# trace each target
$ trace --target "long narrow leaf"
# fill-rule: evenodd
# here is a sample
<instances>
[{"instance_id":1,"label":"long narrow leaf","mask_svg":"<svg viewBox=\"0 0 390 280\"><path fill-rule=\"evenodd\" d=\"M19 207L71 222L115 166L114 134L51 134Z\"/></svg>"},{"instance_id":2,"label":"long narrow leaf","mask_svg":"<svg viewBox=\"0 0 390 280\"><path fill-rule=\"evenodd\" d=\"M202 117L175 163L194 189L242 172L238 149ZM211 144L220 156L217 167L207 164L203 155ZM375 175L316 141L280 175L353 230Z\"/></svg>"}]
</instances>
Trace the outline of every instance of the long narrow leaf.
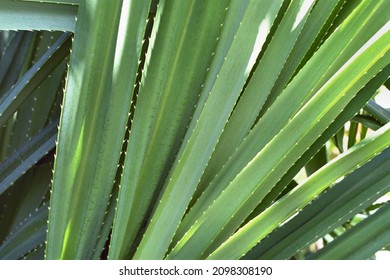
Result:
<instances>
[{"instance_id":1,"label":"long narrow leaf","mask_svg":"<svg viewBox=\"0 0 390 280\"><path fill-rule=\"evenodd\" d=\"M288 258L307 245L341 225L366 208L383 195L390 191L390 176L388 175L390 171L390 148L387 149L363 166L350 174L347 177L320 196L290 221L264 239L245 256L245 259L284 259Z\"/></svg>"},{"instance_id":2,"label":"long narrow leaf","mask_svg":"<svg viewBox=\"0 0 390 280\"><path fill-rule=\"evenodd\" d=\"M16 1L33 2L49 3L60 4L78 5L80 2L80 0L16 0Z\"/></svg>"},{"instance_id":3,"label":"long narrow leaf","mask_svg":"<svg viewBox=\"0 0 390 280\"><path fill-rule=\"evenodd\" d=\"M250 2L228 54L224 59L224 64L219 73L215 78L215 83L198 119L193 120L196 124L186 145L180 155L175 166L175 170L167 182L166 188L159 204L135 255L135 259L149 259L162 258L167 250L170 242L192 196L210 157L221 134L224 126L242 89L265 39L282 2L265 0ZM160 229L164 227L165 231L162 237ZM231 79L234 75L236 79ZM173 209L172 205L177 205ZM194 161L198 164L193 165Z\"/></svg>"},{"instance_id":4,"label":"long narrow leaf","mask_svg":"<svg viewBox=\"0 0 390 280\"><path fill-rule=\"evenodd\" d=\"M294 80L285 90L280 97L257 124L248 136L230 158L221 171L214 179L195 207L189 211L177 233L180 239L191 226L209 206L224 190L241 170L245 170L247 165L253 158L259 150L266 146L269 141L275 140L275 136L292 117L295 110L302 106L304 99L309 98L313 91L327 81L323 80L325 74L330 75L328 67L324 67L325 60L321 56L322 51L326 51L335 43L346 36L354 36L349 34L352 30L355 35L359 32L362 25L367 21L367 17L362 17L360 22L356 19L348 21L344 24L345 28L334 34L317 54L297 76ZM366 0L361 7L367 15L372 16L369 18L372 22L376 12L384 12L379 9L380 5ZM340 60L345 62L345 57L341 58L332 53L327 62L335 69L335 65L340 65ZM375 67L370 77L364 75L367 73L357 68L348 68L353 71L357 71L362 75L369 79L377 74L383 66ZM313 72L318 75L319 81L309 80L306 77L308 71ZM356 85L356 89L351 89L350 98L352 98L362 86L365 82L359 80L360 85ZM290 135L285 137L291 141L281 141L280 143L295 145L297 143L290 139ZM334 108L332 111L337 112L333 117L334 119L343 109ZM252 196L251 202L258 201L262 197ZM352 79L357 74L348 75L346 71L343 75L349 76ZM266 192L273 186L267 183L267 191L262 190ZM382 54L378 54L377 59L380 61ZM372 30L378 30L374 23ZM317 131L317 137L324 132ZM264 170L264 165L262 165L258 170ZM270 163L269 172L273 167ZM378 10L372 11L375 6ZM270 160L275 157L270 155ZM268 165L268 160L263 161ZM364 43L359 41L358 45ZM341 45L338 47L342 48L345 46ZM369 55L367 50L365 56ZM304 88L307 94L305 97ZM346 103L350 103L347 98ZM356 47L351 48L355 51ZM360 60L363 61L363 55ZM350 53L351 56L355 53Z\"/></svg>"},{"instance_id":5,"label":"long narrow leaf","mask_svg":"<svg viewBox=\"0 0 390 280\"><path fill-rule=\"evenodd\" d=\"M375 94L376 90L380 87L390 74L390 66L387 66L362 89L358 92L356 96L344 109L341 113L308 150L298 160L267 195L253 212L250 218L253 218L259 214L269 206L275 200L285 187L304 166L310 159L341 127L356 114L356 112L364 106L371 97Z\"/></svg>"},{"instance_id":6,"label":"long narrow leaf","mask_svg":"<svg viewBox=\"0 0 390 280\"><path fill-rule=\"evenodd\" d=\"M113 242L121 251L120 256L111 245L111 258L124 258L126 248L130 248L134 241L136 234L140 234L140 226L148 217L151 202L156 196L168 173L168 168L172 163L191 118L191 114L196 103L212 54L225 11L226 1L211 2L205 1L183 2L168 1L159 6L159 11L154 28L151 52L148 57L137 100L137 107L133 121L119 198L118 207L118 214L120 218L114 227ZM122 244L116 244L117 238L121 239ZM121 232L117 235L116 230L121 228ZM160 17L166 19L160 22ZM203 32L207 27L208 33ZM191 52L191 59L187 58Z\"/></svg>"},{"instance_id":7,"label":"long narrow leaf","mask_svg":"<svg viewBox=\"0 0 390 280\"><path fill-rule=\"evenodd\" d=\"M374 75L387 65L390 58L388 52L389 46L386 41L390 35L385 26L378 34L382 34L379 39L375 40L376 36L371 40L312 98L278 135L273 138L263 150L259 152L256 156L230 184L228 187L194 225L177 245L177 249L172 256L181 258L190 252L192 254L197 253L202 256L211 250L236 230L243 218L247 217L258 202L269 192L273 185L277 183L281 177L306 150L315 140L333 121L336 113L340 113L356 94L368 81ZM359 75L361 79L357 80L349 74L357 69L361 70ZM328 104L321 113L313 108L319 104ZM373 53L376 53L376 60L368 60L367 56L373 57ZM227 202L230 206L228 212L225 206Z\"/></svg>"},{"instance_id":8,"label":"long narrow leaf","mask_svg":"<svg viewBox=\"0 0 390 280\"><path fill-rule=\"evenodd\" d=\"M308 257L308 259L369 259L373 254L387 245L390 244L390 203L387 203L379 209L379 210L335 240L329 244L324 248L313 255Z\"/></svg>"},{"instance_id":9,"label":"long narrow leaf","mask_svg":"<svg viewBox=\"0 0 390 280\"><path fill-rule=\"evenodd\" d=\"M365 107L365 110L372 115L382 123L385 124L389 122L390 122L390 111L385 109L375 102L375 101L372 100L368 102Z\"/></svg>"},{"instance_id":10,"label":"long narrow leaf","mask_svg":"<svg viewBox=\"0 0 390 280\"><path fill-rule=\"evenodd\" d=\"M70 5L59 5L47 3L22 2L18 2L11 0L1 0L0 19L0 30L47 30L68 31L73 32L76 20L77 7Z\"/></svg>"},{"instance_id":11,"label":"long narrow leaf","mask_svg":"<svg viewBox=\"0 0 390 280\"><path fill-rule=\"evenodd\" d=\"M43 206L35 211L28 220L25 224L21 225L19 229L3 243L0 247L0 259L15 259L22 258L26 254L38 247L45 240L47 216L48 214L47 206Z\"/></svg>"},{"instance_id":12,"label":"long narrow leaf","mask_svg":"<svg viewBox=\"0 0 390 280\"><path fill-rule=\"evenodd\" d=\"M386 23L386 14L379 4L383 5L386 3L377 3L365 1L356 13L359 13L359 18L355 18L351 16L351 20L344 23L344 28L337 31L323 46L288 86L274 104L267 111L241 144L231 155L221 170L212 181L194 209L189 212L179 229L178 237L180 238L206 209L211 203L251 160L283 127L293 116L305 102L304 101L312 96L327 80L324 76L329 76L333 74L337 71L337 67L341 67L346 61L348 57L345 53L348 53L350 57L354 55L357 46L363 45L366 41L366 36L359 36L362 26L369 20L370 24L368 24L369 34L374 35L378 28L378 22L382 24ZM327 51L336 47L341 50L342 56L336 51ZM342 50L348 47L348 42L353 45L348 52ZM227 157L223 154L222 159ZM326 52L326 56L321 55ZM312 79L307 79L308 75ZM231 154L228 150L227 154Z\"/></svg>"},{"instance_id":13,"label":"long narrow leaf","mask_svg":"<svg viewBox=\"0 0 390 280\"><path fill-rule=\"evenodd\" d=\"M53 123L49 125L34 137L26 143L26 145L17 150L7 158L8 159L0 164L0 195L14 182L25 173L34 164L51 150L55 147L55 141L57 137L57 122L53 122Z\"/></svg>"},{"instance_id":14,"label":"long narrow leaf","mask_svg":"<svg viewBox=\"0 0 390 280\"><path fill-rule=\"evenodd\" d=\"M61 62L69 53L70 44L71 42L69 33L64 33L57 41L23 76L14 87L9 90L0 100L0 125L3 125L8 119L19 107L36 88L57 65L57 63Z\"/></svg>"},{"instance_id":15,"label":"long narrow leaf","mask_svg":"<svg viewBox=\"0 0 390 280\"><path fill-rule=\"evenodd\" d=\"M281 71L286 65L285 63L299 36L311 11L314 1L292 1L277 28L273 36L255 70L228 122L225 127L206 169L198 188L197 193L201 193L206 187L224 164L232 153L239 145L247 135L254 124L257 117L264 103L268 97Z\"/></svg>"},{"instance_id":16,"label":"long narrow leaf","mask_svg":"<svg viewBox=\"0 0 390 280\"><path fill-rule=\"evenodd\" d=\"M208 257L211 259L224 259L237 258L241 257L282 222L309 202L332 183L342 176L350 172L359 165L369 160L375 154L380 152L389 146L390 140L390 125L387 125L379 130L371 137L361 142L349 150L341 156L330 162L310 177L304 182L277 203L275 203L242 228ZM235 249L231 251L232 245Z\"/></svg>"},{"instance_id":17,"label":"long narrow leaf","mask_svg":"<svg viewBox=\"0 0 390 280\"><path fill-rule=\"evenodd\" d=\"M70 71L65 94L64 108L61 119L54 173L53 191L49 219L47 259L79 259L92 258L95 252L95 246L99 237L112 190L123 142L134 86L128 81L135 81L135 78L143 34L142 26L137 19L133 26L132 7L128 1L115 1L115 4L105 1L84 2L79 8L80 20L77 21L74 44L70 62ZM94 17L109 19L109 21L96 24ZM128 56L132 59L130 64L123 58ZM88 56L85 53L85 48L89 48ZM108 37L102 37L103 32Z\"/></svg>"}]
</instances>

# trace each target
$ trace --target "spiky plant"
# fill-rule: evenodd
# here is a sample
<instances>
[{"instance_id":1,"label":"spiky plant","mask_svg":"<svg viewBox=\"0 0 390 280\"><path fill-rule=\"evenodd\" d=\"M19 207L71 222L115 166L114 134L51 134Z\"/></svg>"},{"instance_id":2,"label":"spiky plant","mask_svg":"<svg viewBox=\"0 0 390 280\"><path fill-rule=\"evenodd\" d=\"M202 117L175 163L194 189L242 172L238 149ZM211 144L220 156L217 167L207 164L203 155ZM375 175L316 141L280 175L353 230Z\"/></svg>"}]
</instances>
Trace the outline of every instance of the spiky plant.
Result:
<instances>
[{"instance_id":1,"label":"spiky plant","mask_svg":"<svg viewBox=\"0 0 390 280\"><path fill-rule=\"evenodd\" d=\"M272 259L306 258L311 259L367 259L390 244L390 206L387 194L390 190L390 112L374 101L378 93L389 97L390 0L222 0L218 1L136 0L0 0L0 7L0 133L0 259Z\"/></svg>"}]
</instances>

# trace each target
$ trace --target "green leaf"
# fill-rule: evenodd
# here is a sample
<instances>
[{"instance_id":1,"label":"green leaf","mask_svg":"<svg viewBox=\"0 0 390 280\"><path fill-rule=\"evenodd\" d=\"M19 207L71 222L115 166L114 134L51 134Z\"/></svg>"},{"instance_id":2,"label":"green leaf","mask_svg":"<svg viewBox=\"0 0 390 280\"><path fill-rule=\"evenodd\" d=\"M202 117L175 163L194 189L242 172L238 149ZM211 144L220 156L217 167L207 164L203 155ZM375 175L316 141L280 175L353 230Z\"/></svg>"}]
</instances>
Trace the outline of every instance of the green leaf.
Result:
<instances>
[{"instance_id":1,"label":"green leaf","mask_svg":"<svg viewBox=\"0 0 390 280\"><path fill-rule=\"evenodd\" d=\"M110 239L112 235L111 232L113 225L114 218L115 214L117 201L118 197L119 187L115 185L112 193L106 210L104 219L102 223L102 227L100 232L94 249L94 253L92 259L100 259L100 257L103 251L104 250L108 239ZM109 246L112 246L110 241Z\"/></svg>"},{"instance_id":2,"label":"green leaf","mask_svg":"<svg viewBox=\"0 0 390 280\"><path fill-rule=\"evenodd\" d=\"M351 37L357 36L357 46L364 44L365 36L361 37L357 35L365 22L375 20L371 32L378 31L377 20L377 13L382 13L383 18L385 14L380 5L386 3L375 3L368 1L364 1L358 10L359 18L351 17L338 32L333 34L299 73L256 125L248 136L230 158L197 203L184 219L178 231L178 238L183 237L185 232L191 228L191 232L195 231L194 223L200 224L204 222L210 226L203 225L208 231L197 229L200 239L202 234L207 235L213 229L213 234L221 234L220 243L237 229L243 218L247 216L259 202L272 188L292 165L302 155L300 151L287 166L276 160L276 153L280 156L282 161L287 160L287 151L281 152L282 147L291 146L293 151L302 148L303 154L314 139L323 133L361 88L386 65L386 61L382 59L382 55L386 53L385 39L382 37L376 58L379 64L375 66L375 62L370 60L367 56L372 56L370 44L377 45L371 40L355 55L356 46L347 46L349 50L350 60L338 73L336 66L341 67L348 59L344 52L342 56L326 50L332 47L346 48L340 40L347 40L351 41ZM291 119L295 113L316 90L320 90L312 99L312 105L303 107L306 113L298 117L294 126ZM322 106L327 117L320 118L319 107L312 110L308 108L318 102L328 104L327 108ZM312 139L308 141L303 139L300 145L291 136L296 137L298 129ZM354 63L363 63L372 68L368 73L361 68L351 68ZM232 205L240 204L239 196L247 204L234 210ZM202 241L214 240L216 245L207 244L203 246L217 246L216 236L210 236ZM325 77L337 73L321 89L320 85L326 82ZM218 207L208 207L219 197ZM205 210L212 212L212 219L203 214ZM227 202L230 206L231 213L223 210ZM334 94L336 99L318 100ZM221 223L228 223L230 216L234 216L229 227ZM343 79L345 89L341 84L335 85L339 79ZM229 187L232 193L223 190L230 184L236 187ZM203 247L198 244L194 250L201 251ZM226 217L225 222L218 213L222 213ZM247 192L248 199L244 198L244 188ZM355 84L358 76L363 78ZM341 97L339 104L333 102ZM263 152L262 147L267 147L267 152ZM314 79L306 79L308 74ZM255 182L262 180L262 185ZM282 129L286 123L291 124ZM331 95L331 87L335 87ZM258 157L255 164L254 156ZM327 57L322 56L326 51ZM220 224L216 223L217 216ZM302 126L306 122L308 127ZM385 24L382 17L381 22ZM242 211L240 215L236 213ZM182 254L177 257L182 258ZM241 174L237 175L242 170Z\"/></svg>"},{"instance_id":3,"label":"green leaf","mask_svg":"<svg viewBox=\"0 0 390 280\"><path fill-rule=\"evenodd\" d=\"M0 195L19 178L30 168L39 160L55 147L55 143L57 136L57 126L58 122L53 122L35 136L23 146L17 150L12 154L4 161L0 165Z\"/></svg>"},{"instance_id":4,"label":"green leaf","mask_svg":"<svg viewBox=\"0 0 390 280\"><path fill-rule=\"evenodd\" d=\"M314 156L305 166L306 174L309 176L319 169L327 163L327 153L326 148L324 145Z\"/></svg>"},{"instance_id":5,"label":"green leaf","mask_svg":"<svg viewBox=\"0 0 390 280\"><path fill-rule=\"evenodd\" d=\"M378 251L390 243L390 203L387 203L373 214L336 239L316 253L308 257L308 259L344 259L349 260L364 259L368 259Z\"/></svg>"},{"instance_id":6,"label":"green leaf","mask_svg":"<svg viewBox=\"0 0 390 280\"><path fill-rule=\"evenodd\" d=\"M44 259L45 249L44 243L43 243L39 245L40 246L34 249L22 258L24 259L22 260L42 260Z\"/></svg>"},{"instance_id":7,"label":"green leaf","mask_svg":"<svg viewBox=\"0 0 390 280\"><path fill-rule=\"evenodd\" d=\"M192 120L196 123L194 129L189 131L190 135L186 144L179 153L179 157L174 165L174 171L170 175L163 194L149 225L134 257L136 259L151 259L162 258L167 250L177 227L195 190L197 184L221 134L224 126L245 83L257 56L260 51L279 8L281 4L280 1L264 1L250 1L236 34L219 73L215 78L215 82L198 118ZM236 6L228 7L228 17L234 17L240 13L237 0L230 3ZM161 234L161 228L165 228L164 235ZM173 209L172 205L177 205ZM194 161L198 164L193 165Z\"/></svg>"},{"instance_id":8,"label":"green leaf","mask_svg":"<svg viewBox=\"0 0 390 280\"><path fill-rule=\"evenodd\" d=\"M333 137L332 139L335 145L341 154L342 153L344 152L344 138L345 130L344 125Z\"/></svg>"},{"instance_id":9,"label":"green leaf","mask_svg":"<svg viewBox=\"0 0 390 280\"><path fill-rule=\"evenodd\" d=\"M383 34L379 39L370 41L335 75L328 82L274 138L256 156L230 184L227 188L214 202L177 245L177 249L172 256L182 258L189 253L202 256L206 254L236 230L243 218L247 217L262 198L269 192L273 185L277 183L281 177L318 137L333 121L356 94L368 81L374 75L387 65L390 55L385 55L390 47L385 41L390 37L390 32L384 33L380 30L379 34ZM317 107L320 103L329 105L322 107L323 111L319 112ZM369 60L368 56L372 57L376 52L376 60ZM351 74L357 70L361 72L356 76ZM227 202L230 206L228 212L225 208ZM187 244L189 249L184 249Z\"/></svg>"},{"instance_id":10,"label":"green leaf","mask_svg":"<svg viewBox=\"0 0 390 280\"><path fill-rule=\"evenodd\" d=\"M52 163L44 163L48 159L53 157L49 154L40 160L21 177L0 196L0 205L2 205L2 210L0 213L0 240L4 241L11 233L16 231L20 224L23 224L28 216L38 208L44 204L48 203L49 195L49 189L51 184L52 170Z\"/></svg>"},{"instance_id":11,"label":"green leaf","mask_svg":"<svg viewBox=\"0 0 390 280\"><path fill-rule=\"evenodd\" d=\"M364 108L366 111L378 120L383 124L390 122L390 111L384 108L378 104L373 100L370 100L366 105Z\"/></svg>"},{"instance_id":12,"label":"green leaf","mask_svg":"<svg viewBox=\"0 0 390 280\"><path fill-rule=\"evenodd\" d=\"M68 5L60 5L47 3L23 2L16 2L12 0L1 0L0 19L0 30L46 30L69 31L73 33L76 20L77 8L76 6Z\"/></svg>"},{"instance_id":13,"label":"green leaf","mask_svg":"<svg viewBox=\"0 0 390 280\"><path fill-rule=\"evenodd\" d=\"M275 99L292 79L307 62L324 42L330 27L334 26L334 21L342 8L345 4L345 1L330 0L332 1L317 1L310 14L304 27L285 64L285 66L280 74L278 79L274 86L270 95L272 97L267 100L267 104L272 104ZM264 106L263 114L265 110L268 106Z\"/></svg>"},{"instance_id":14,"label":"green leaf","mask_svg":"<svg viewBox=\"0 0 390 280\"><path fill-rule=\"evenodd\" d=\"M120 26L120 30L121 34L126 34L123 43L120 47L121 55L124 56L128 53L132 53L133 59L130 64L118 55L117 59L121 64L121 71L125 75L119 75L117 84L120 82L117 90L130 90L129 101L133 98L136 80L137 68L140 62L143 41L147 27L147 21L145 20L150 9L151 1L142 1L136 5L131 1L124 1L123 3ZM128 184L128 180L127 173L136 168L131 166L131 169L122 173L123 179L121 184L124 185L120 190L121 194L118 198L118 207L115 211L115 221L113 229L113 233L110 245L109 256L110 259L124 258L124 255L127 253L132 234L127 227L130 226L127 217L130 207L127 200ZM115 203L112 201L108 210L107 217L107 221L110 221L114 209ZM129 79L134 87L129 88ZM124 125L127 121L127 118L121 121ZM127 204L125 208L121 207L123 203ZM106 229L110 226L105 222Z\"/></svg>"},{"instance_id":15,"label":"green leaf","mask_svg":"<svg viewBox=\"0 0 390 280\"><path fill-rule=\"evenodd\" d=\"M387 110L369 100L386 93L390 68L390 2L386 0L347 1L343 0L223 0L219 1L131 0L106 1L52 0L0 0L0 255L7 258L28 259L190 259L285 258L304 259L320 237L326 248L308 257L339 256L349 246L355 251L344 258L369 258L388 241L388 228L373 222L358 230L359 226L387 207L388 193L377 203L373 203L389 190L389 128ZM39 218L34 209L45 209L50 200L49 212ZM335 146L329 142L335 136L342 153L333 154ZM306 166L308 178L296 177ZM328 155L335 159L326 165ZM356 237L358 247L350 246ZM373 224L375 232L367 232Z\"/></svg>"},{"instance_id":16,"label":"green leaf","mask_svg":"<svg viewBox=\"0 0 390 280\"><path fill-rule=\"evenodd\" d=\"M315 197L339 178L354 170L358 166L371 159L373 155L380 152L389 146L390 140L390 125L386 125L371 136L353 147L339 157L330 162L311 176L291 192L276 203L275 203L239 230L207 258L212 259L232 259L241 257L245 254L262 239L273 230L281 223L311 201Z\"/></svg>"},{"instance_id":17,"label":"green leaf","mask_svg":"<svg viewBox=\"0 0 390 280\"><path fill-rule=\"evenodd\" d=\"M1 97L0 102L0 125L3 125L10 117L21 105L26 99L54 69L57 65L60 62L68 55L70 44L70 36L68 33L64 33L48 51L34 64L8 92Z\"/></svg>"},{"instance_id":18,"label":"green leaf","mask_svg":"<svg viewBox=\"0 0 390 280\"><path fill-rule=\"evenodd\" d=\"M359 91L353 99L321 135L295 163L278 182L275 186L266 196L251 214L248 219L251 219L260 214L260 213L271 205L283 190L295 176L315 154L340 128L342 126L355 115L358 110L364 106L367 102L375 93L377 89L390 74L390 66L386 66L385 68Z\"/></svg>"},{"instance_id":19,"label":"green leaf","mask_svg":"<svg viewBox=\"0 0 390 280\"><path fill-rule=\"evenodd\" d=\"M372 117L367 115L356 115L351 121L363 124L364 126L373 130L375 130L379 129L382 125L382 124Z\"/></svg>"},{"instance_id":20,"label":"green leaf","mask_svg":"<svg viewBox=\"0 0 390 280\"><path fill-rule=\"evenodd\" d=\"M42 206L41 208L37 208L35 212L31 214L27 221L16 230L0 247L0 259L15 259L22 258L26 254L33 250L45 241L47 217L48 213L47 206Z\"/></svg>"},{"instance_id":21,"label":"green leaf","mask_svg":"<svg viewBox=\"0 0 390 280\"><path fill-rule=\"evenodd\" d=\"M211 3L207 1L183 2L168 1L159 6L158 13L151 42L153 46L148 57L138 96L126 157L118 202L118 211L113 233L112 244L110 248L110 258L125 258L137 235L141 234L140 227L148 217L151 202L156 198L180 145L197 101L200 90L211 59L222 20L225 14L226 2L222 1ZM160 22L159 17L164 17L165 21ZM191 60L187 59L191 52ZM203 32L208 28L208 33Z\"/></svg>"},{"instance_id":22,"label":"green leaf","mask_svg":"<svg viewBox=\"0 0 390 280\"><path fill-rule=\"evenodd\" d=\"M18 1L31 2L48 3L61 4L78 5L80 2L80 0L15 0Z\"/></svg>"},{"instance_id":23,"label":"green leaf","mask_svg":"<svg viewBox=\"0 0 390 280\"><path fill-rule=\"evenodd\" d=\"M143 34L142 25L133 25L132 13L134 8L128 1L121 1L117 1L113 4L106 1L83 2L79 8L80 18L77 22L64 103L61 119L54 173L47 241L47 259L79 259L92 258L99 237L112 190L124 138L132 98L133 88L131 81L135 81L139 54ZM95 18L104 18L108 20L95 23ZM123 58L128 56L132 58L130 63ZM84 49L89 49L87 55ZM139 24L138 19L134 23Z\"/></svg>"},{"instance_id":24,"label":"green leaf","mask_svg":"<svg viewBox=\"0 0 390 280\"><path fill-rule=\"evenodd\" d=\"M63 85L65 78L67 60L63 60L58 65L29 96L19 109L12 126L12 131L13 131L8 143L3 143L8 146L8 151L12 151L18 148L24 144L24 142L33 136L39 131L44 128L48 121L53 106L53 104L58 96L62 96L63 89ZM53 43L59 38L62 33L44 32L36 32L36 39L33 45L35 49L31 54L29 61L35 61L37 58L42 56ZM59 119L59 113L54 117Z\"/></svg>"},{"instance_id":25,"label":"green leaf","mask_svg":"<svg viewBox=\"0 0 390 280\"><path fill-rule=\"evenodd\" d=\"M253 126L258 115L269 95L282 70L286 67L286 61L305 25L306 21L310 14L314 1L292 1L289 6L271 39L252 76L241 95L239 100L227 123L204 173L198 187L196 196L203 192L210 182L215 176L231 155L247 135Z\"/></svg>"},{"instance_id":26,"label":"green leaf","mask_svg":"<svg viewBox=\"0 0 390 280\"><path fill-rule=\"evenodd\" d=\"M354 122L350 122L350 127L348 133L348 149L355 145L357 139L358 127L358 123Z\"/></svg>"},{"instance_id":27,"label":"green leaf","mask_svg":"<svg viewBox=\"0 0 390 280\"><path fill-rule=\"evenodd\" d=\"M31 43L34 37L32 32L20 31L21 32L16 32L5 49L2 52L3 54L1 58L0 65L0 94L1 96L7 92L10 88L17 80L18 76L22 73L24 63L29 51Z\"/></svg>"},{"instance_id":28,"label":"green leaf","mask_svg":"<svg viewBox=\"0 0 390 280\"><path fill-rule=\"evenodd\" d=\"M388 175L390 170L390 149L388 148L358 169L354 171L321 195L297 215L284 225L268 235L243 258L248 259L286 259L295 254L298 250L302 249L322 236L338 227L366 208L390 190L390 176Z\"/></svg>"}]
</instances>

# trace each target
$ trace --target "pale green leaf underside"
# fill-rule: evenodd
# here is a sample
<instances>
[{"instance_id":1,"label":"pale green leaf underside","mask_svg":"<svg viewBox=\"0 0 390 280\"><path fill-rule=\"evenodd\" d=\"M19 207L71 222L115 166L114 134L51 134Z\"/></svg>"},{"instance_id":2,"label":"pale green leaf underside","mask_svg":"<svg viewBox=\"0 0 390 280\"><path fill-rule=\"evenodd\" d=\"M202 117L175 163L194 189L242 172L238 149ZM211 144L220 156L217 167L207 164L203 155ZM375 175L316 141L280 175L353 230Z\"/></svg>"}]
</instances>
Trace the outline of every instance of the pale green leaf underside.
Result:
<instances>
[{"instance_id":1,"label":"pale green leaf underside","mask_svg":"<svg viewBox=\"0 0 390 280\"><path fill-rule=\"evenodd\" d=\"M77 6L67 5L60 5L47 3L23 2L17 2L9 0L1 0L0 17L0 30L41 30L64 31L74 32L77 10Z\"/></svg>"},{"instance_id":2,"label":"pale green leaf underside","mask_svg":"<svg viewBox=\"0 0 390 280\"><path fill-rule=\"evenodd\" d=\"M79 5L80 1L81 0L17 0L15 1L28 2L33 2L46 3L61 4L78 5Z\"/></svg>"}]
</instances>

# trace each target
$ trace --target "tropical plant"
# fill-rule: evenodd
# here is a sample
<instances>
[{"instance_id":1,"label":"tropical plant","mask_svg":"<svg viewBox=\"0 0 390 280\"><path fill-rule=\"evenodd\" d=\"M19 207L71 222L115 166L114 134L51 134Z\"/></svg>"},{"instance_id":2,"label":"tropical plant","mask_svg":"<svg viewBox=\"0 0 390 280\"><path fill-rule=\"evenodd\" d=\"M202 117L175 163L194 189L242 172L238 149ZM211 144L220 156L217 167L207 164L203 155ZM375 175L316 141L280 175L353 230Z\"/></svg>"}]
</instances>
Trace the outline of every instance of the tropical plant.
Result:
<instances>
[{"instance_id":1,"label":"tropical plant","mask_svg":"<svg viewBox=\"0 0 390 280\"><path fill-rule=\"evenodd\" d=\"M0 0L0 7L0 141L0 258L7 259L298 259L368 259L390 244L390 111L374 99L378 94L389 97L390 50L390 0L222 0L218 1L136 0Z\"/></svg>"}]
</instances>

